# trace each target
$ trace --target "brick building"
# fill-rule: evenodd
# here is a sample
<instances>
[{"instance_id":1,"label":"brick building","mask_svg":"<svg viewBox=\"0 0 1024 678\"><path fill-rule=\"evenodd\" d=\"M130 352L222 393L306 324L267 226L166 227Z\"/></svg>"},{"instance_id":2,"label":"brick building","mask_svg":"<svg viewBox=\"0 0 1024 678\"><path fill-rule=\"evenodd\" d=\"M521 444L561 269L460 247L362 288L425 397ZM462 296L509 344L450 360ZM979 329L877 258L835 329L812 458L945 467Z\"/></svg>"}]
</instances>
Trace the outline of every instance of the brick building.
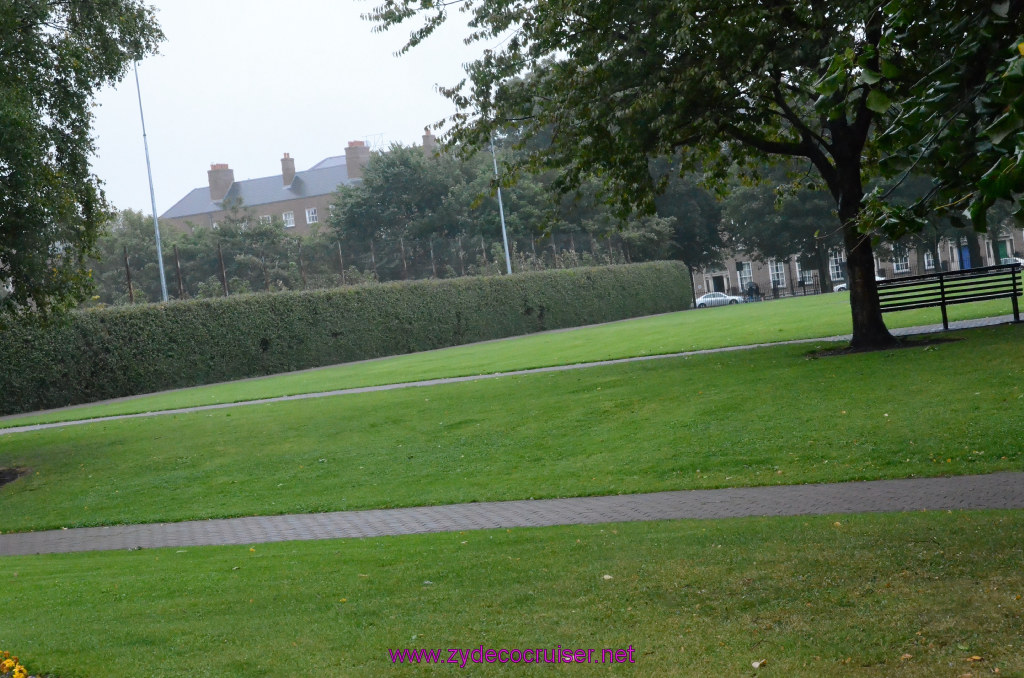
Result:
<instances>
[{"instance_id":1,"label":"brick building","mask_svg":"<svg viewBox=\"0 0 1024 678\"><path fill-rule=\"evenodd\" d=\"M325 222L334 193L339 185L352 185L361 180L364 168L369 159L371 149L362 141L349 142L344 155L326 158L305 171L295 172L295 159L286 153L281 160L282 171L280 175L240 181L234 181L234 171L226 164L213 164L208 172L208 186L194 189L159 217L161 223L180 230L190 231L197 227L214 227L227 216L232 208L239 208L260 220L281 219L286 227L300 233L307 233L316 224Z\"/></svg>"},{"instance_id":2,"label":"brick building","mask_svg":"<svg viewBox=\"0 0 1024 678\"><path fill-rule=\"evenodd\" d=\"M876 248L875 257L876 276L885 279L932 273L938 270L954 270L995 265L1014 262L1024 263L1024 230L1008 223L1002 229L1003 234L994 240L987 236L978 236L981 260L972 262L965 236L958 242L946 238L940 241L934 251L920 248L886 245ZM768 298L817 293L823 290L817 268L802 266L794 256L783 260L765 260L755 253L733 252L717 267L694 271L694 284L696 296L715 291L744 296L750 283L754 284L762 297ZM846 282L845 253L840 250L830 252L828 269L832 287Z\"/></svg>"}]
</instances>

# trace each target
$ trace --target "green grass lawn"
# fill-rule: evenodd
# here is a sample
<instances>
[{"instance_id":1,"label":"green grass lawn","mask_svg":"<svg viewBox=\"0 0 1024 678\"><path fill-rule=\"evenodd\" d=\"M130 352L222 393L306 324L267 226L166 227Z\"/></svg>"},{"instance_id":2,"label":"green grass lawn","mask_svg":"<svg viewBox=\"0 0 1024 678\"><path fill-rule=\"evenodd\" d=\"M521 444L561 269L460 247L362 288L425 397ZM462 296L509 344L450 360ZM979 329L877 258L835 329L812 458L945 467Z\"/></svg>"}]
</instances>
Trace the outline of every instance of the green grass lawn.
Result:
<instances>
[{"instance_id":1,"label":"green grass lawn","mask_svg":"<svg viewBox=\"0 0 1024 678\"><path fill-rule=\"evenodd\" d=\"M2 427L169 409L357 387L507 371L619 358L847 334L851 331L848 293L837 293L655 316L562 332L535 335L276 376L212 385L146 396L102 405L88 405L46 414L32 414L0 420ZM950 318L956 320L1009 314L1009 304L1002 300L951 307ZM886 321L891 328L941 323L937 308L887 314Z\"/></svg>"},{"instance_id":2,"label":"green grass lawn","mask_svg":"<svg viewBox=\"0 0 1024 678\"><path fill-rule=\"evenodd\" d=\"M569 675L692 676L1024 676L1024 511L1006 511L684 521L504 530L353 540L3 558L4 617L0 645L18 654L31 670L53 672L65 678L113 676L248 678L255 676ZM536 667L519 664L393 665L388 648L489 648L634 648L635 664ZM768 660L755 672L751 662Z\"/></svg>"},{"instance_id":3,"label":"green grass lawn","mask_svg":"<svg viewBox=\"0 0 1024 678\"><path fill-rule=\"evenodd\" d=\"M629 493L664 490L975 473L1024 469L1024 451L1019 444L1024 387L1023 326L1004 326L955 333L964 341L889 351L811 359L812 343L456 384L241 407L233 409L92 424L0 437L0 467L29 469L31 474L0 489L0 529L6 531L261 514L295 513L494 500Z\"/></svg>"}]
</instances>

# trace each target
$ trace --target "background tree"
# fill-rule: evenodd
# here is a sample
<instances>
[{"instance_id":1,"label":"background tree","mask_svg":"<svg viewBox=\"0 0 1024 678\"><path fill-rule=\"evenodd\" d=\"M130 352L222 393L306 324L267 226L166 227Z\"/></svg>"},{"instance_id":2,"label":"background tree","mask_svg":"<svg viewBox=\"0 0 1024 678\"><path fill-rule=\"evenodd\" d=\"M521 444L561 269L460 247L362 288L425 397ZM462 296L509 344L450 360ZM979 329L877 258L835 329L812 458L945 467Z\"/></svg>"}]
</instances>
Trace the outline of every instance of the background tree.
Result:
<instances>
[{"instance_id":1,"label":"background tree","mask_svg":"<svg viewBox=\"0 0 1024 678\"><path fill-rule=\"evenodd\" d=\"M699 178L694 176L679 177L678 172L670 170L666 190L655 198L656 213L659 217L671 219L671 233L668 244L667 258L680 260L686 264L690 272L691 290L695 293L693 270L706 269L720 263L726 246L721 233L722 207L718 200L706 190L699 186Z\"/></svg>"},{"instance_id":2,"label":"background tree","mask_svg":"<svg viewBox=\"0 0 1024 678\"><path fill-rule=\"evenodd\" d=\"M439 231L438 222L443 216L445 199L452 186L459 182L459 168L449 155L426 155L421 147L393 144L386 152L374 154L365 169L363 181L358 187L343 186L339 190L330 224L349 247L370 244L371 265L378 272L386 268L388 278L410 278L409 261L414 252L410 251L417 238ZM381 248L379 259L375 247L386 241L397 242L398 248Z\"/></svg>"},{"instance_id":3,"label":"background tree","mask_svg":"<svg viewBox=\"0 0 1024 678\"><path fill-rule=\"evenodd\" d=\"M708 179L724 181L731 166L754 167L772 155L806 158L835 203L847 256L854 347L883 347L895 342L882 320L875 283L871 237L861 229L865 184L879 157L871 131L914 103L921 94L911 86L941 62L943 37L957 38L957 21L992 7L989 3L956 1L939 13L932 12L934 1L821 3L801 0L767 3L757 0L733 1L726 12L717 0L649 0L640 4L604 0L550 4L531 0L479 0L461 8L470 16L471 40L501 40L501 45L467 67L470 85L446 90L459 109L450 134L469 150L483 147L494 130L515 120L527 137L549 136L551 144L529 153L524 165L560 168L557 186L571 191L587 176L599 173L623 207L651 206L658 185L649 178L649 157L680 157L683 170L701 170ZM425 39L447 16L448 4L406 0L387 0L368 16L385 29L422 13L425 22L413 32L407 48ZM902 30L909 22L922 30Z\"/></svg>"},{"instance_id":4,"label":"background tree","mask_svg":"<svg viewBox=\"0 0 1024 678\"><path fill-rule=\"evenodd\" d=\"M723 228L735 244L746 251L755 253L762 259L784 260L796 255L802 266L817 270L822 291L832 291L832 284L829 263L830 250L842 248L842 239L837 228L834 203L829 195L823 191L806 189L801 181L800 167L792 163L767 168L763 169L763 180L753 184L738 183L723 204Z\"/></svg>"},{"instance_id":5,"label":"background tree","mask_svg":"<svg viewBox=\"0 0 1024 678\"><path fill-rule=\"evenodd\" d=\"M151 9L138 0L54 2L50 0L19 0L0 4L0 158L0 314L49 313L67 309L82 301L92 286L87 262L109 213L98 179L89 172L89 159L95 148L91 133L93 96L100 87L121 80L131 63L154 51L162 36Z\"/></svg>"},{"instance_id":6,"label":"background tree","mask_svg":"<svg viewBox=\"0 0 1024 678\"><path fill-rule=\"evenodd\" d=\"M106 226L104 235L97 239L97 246L89 263L93 279L96 284L96 300L108 304L128 304L129 298L124 258L127 253L131 272L135 303L161 300L158 265L153 234L152 217L136 210L124 210L117 213Z\"/></svg>"}]
</instances>

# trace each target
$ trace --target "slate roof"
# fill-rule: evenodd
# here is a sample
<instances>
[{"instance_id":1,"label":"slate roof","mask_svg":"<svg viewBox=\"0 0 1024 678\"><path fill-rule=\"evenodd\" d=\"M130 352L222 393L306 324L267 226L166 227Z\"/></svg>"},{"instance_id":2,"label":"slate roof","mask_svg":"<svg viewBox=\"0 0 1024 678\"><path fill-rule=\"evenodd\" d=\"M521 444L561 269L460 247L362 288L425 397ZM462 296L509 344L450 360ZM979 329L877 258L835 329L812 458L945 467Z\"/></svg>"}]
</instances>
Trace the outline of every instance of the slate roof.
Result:
<instances>
[{"instance_id":1,"label":"slate roof","mask_svg":"<svg viewBox=\"0 0 1024 678\"><path fill-rule=\"evenodd\" d=\"M354 179L349 179L344 156L334 156L323 160L311 169L296 173L291 186L283 186L281 175L239 181L235 181L222 201L216 202L211 200L208 186L194 189L164 213L161 218L179 218L222 211L224 203L233 204L240 201L242 208L252 207L284 201L331 194L341 184L352 185L359 182Z\"/></svg>"},{"instance_id":2,"label":"slate roof","mask_svg":"<svg viewBox=\"0 0 1024 678\"><path fill-rule=\"evenodd\" d=\"M309 169L313 170L341 165L342 166L346 165L346 158L343 154L338 156L332 156L324 159Z\"/></svg>"}]
</instances>

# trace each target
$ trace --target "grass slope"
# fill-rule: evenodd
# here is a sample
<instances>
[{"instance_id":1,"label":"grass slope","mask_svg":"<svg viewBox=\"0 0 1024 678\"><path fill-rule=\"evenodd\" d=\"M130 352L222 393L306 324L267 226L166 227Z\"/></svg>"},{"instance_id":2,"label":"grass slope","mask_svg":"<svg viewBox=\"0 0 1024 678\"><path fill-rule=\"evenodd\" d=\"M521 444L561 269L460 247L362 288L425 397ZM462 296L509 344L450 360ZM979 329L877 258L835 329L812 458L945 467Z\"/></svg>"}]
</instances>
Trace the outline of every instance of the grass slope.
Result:
<instances>
[{"instance_id":1,"label":"grass slope","mask_svg":"<svg viewBox=\"0 0 1024 678\"><path fill-rule=\"evenodd\" d=\"M580 675L681 676L753 676L752 661L767 660L757 677L1024 675L1024 569L1024 513L1015 511L691 521L490 531L356 540L5 558L1 578L7 615L0 640L33 669L72 678L106 675L160 678L195 674L212 678L457 675L458 666L394 665L388 659L388 648L635 648L635 664L541 667L518 664L467 664L467 675Z\"/></svg>"},{"instance_id":2,"label":"grass slope","mask_svg":"<svg viewBox=\"0 0 1024 678\"><path fill-rule=\"evenodd\" d=\"M31 474L0 489L0 529L5 531L260 514L295 513L493 500L628 493L663 490L975 473L1024 469L1024 451L1019 444L1024 385L1023 326L1006 326L959 333L967 340L935 346L809 360L806 346L789 346L440 386L242 407L228 410L110 422L0 437L0 467L30 468Z\"/></svg>"},{"instance_id":3,"label":"grass slope","mask_svg":"<svg viewBox=\"0 0 1024 678\"><path fill-rule=\"evenodd\" d=\"M838 293L656 316L561 332L542 334L288 374L180 390L99 405L87 405L45 414L32 414L0 419L1 427L143 412L384 384L415 381L647 355L656 355L720 347L841 335L850 333L849 294ZM955 306L950 309L951 320L986 317L1009 313L1009 304L1000 301ZM885 319L891 328L939 323L942 318L935 308L889 314Z\"/></svg>"}]
</instances>

